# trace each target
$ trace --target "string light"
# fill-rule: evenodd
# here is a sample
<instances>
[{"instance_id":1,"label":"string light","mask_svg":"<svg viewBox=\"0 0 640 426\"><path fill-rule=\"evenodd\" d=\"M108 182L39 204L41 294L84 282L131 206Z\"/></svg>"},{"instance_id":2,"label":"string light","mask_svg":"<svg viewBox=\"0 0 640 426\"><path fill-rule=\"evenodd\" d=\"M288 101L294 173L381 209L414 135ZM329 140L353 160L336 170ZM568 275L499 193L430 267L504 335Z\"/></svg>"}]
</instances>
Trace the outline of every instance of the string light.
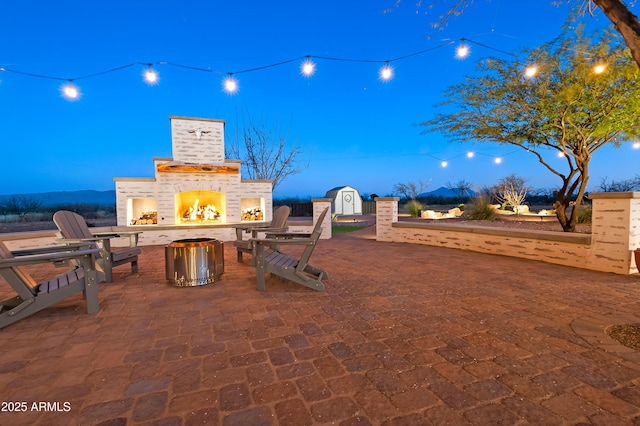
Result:
<instances>
[{"instance_id":1,"label":"string light","mask_svg":"<svg viewBox=\"0 0 640 426\"><path fill-rule=\"evenodd\" d=\"M594 66L593 70L595 74L603 74L606 69L606 65L604 64L598 64Z\"/></svg>"},{"instance_id":2,"label":"string light","mask_svg":"<svg viewBox=\"0 0 640 426\"><path fill-rule=\"evenodd\" d=\"M80 97L80 92L78 87L73 84L72 80L68 80L70 81L61 88L62 94L66 99L73 101L78 100Z\"/></svg>"},{"instance_id":3,"label":"string light","mask_svg":"<svg viewBox=\"0 0 640 426\"><path fill-rule=\"evenodd\" d=\"M467 57L470 53L470 47L466 44L464 42L465 39L462 39L463 44L460 44L456 50L456 57L459 59L463 59Z\"/></svg>"},{"instance_id":4,"label":"string light","mask_svg":"<svg viewBox=\"0 0 640 426\"><path fill-rule=\"evenodd\" d=\"M448 162L445 160L444 159L441 163L441 167L446 168L448 166Z\"/></svg>"},{"instance_id":5,"label":"string light","mask_svg":"<svg viewBox=\"0 0 640 426\"><path fill-rule=\"evenodd\" d=\"M148 64L148 69L145 70L143 74L145 82L150 85L154 85L159 83L159 76L157 72L152 68L152 64Z\"/></svg>"},{"instance_id":6,"label":"string light","mask_svg":"<svg viewBox=\"0 0 640 426\"><path fill-rule=\"evenodd\" d=\"M307 56L301 67L301 73L306 77L311 77L315 72L315 63L311 60L309 56Z\"/></svg>"},{"instance_id":7,"label":"string light","mask_svg":"<svg viewBox=\"0 0 640 426\"><path fill-rule=\"evenodd\" d=\"M229 73L227 78L225 79L223 83L224 89L228 94L232 94L236 93L239 89L238 81L234 79L232 73Z\"/></svg>"},{"instance_id":8,"label":"string light","mask_svg":"<svg viewBox=\"0 0 640 426\"><path fill-rule=\"evenodd\" d=\"M380 79L384 81L389 81L393 76L393 70L390 66L388 61L387 60L385 64L381 69L379 75L380 75Z\"/></svg>"},{"instance_id":9,"label":"string light","mask_svg":"<svg viewBox=\"0 0 640 426\"><path fill-rule=\"evenodd\" d=\"M525 76L528 78L532 78L538 75L538 70L537 66L533 65L530 66L528 66L525 70Z\"/></svg>"},{"instance_id":10,"label":"string light","mask_svg":"<svg viewBox=\"0 0 640 426\"><path fill-rule=\"evenodd\" d=\"M500 157L495 157L494 159L494 163L497 164L501 164L502 162L502 158Z\"/></svg>"},{"instance_id":11,"label":"string light","mask_svg":"<svg viewBox=\"0 0 640 426\"><path fill-rule=\"evenodd\" d=\"M468 151L466 155L468 159L469 158L470 159L474 157L475 155L476 154L472 151Z\"/></svg>"}]
</instances>

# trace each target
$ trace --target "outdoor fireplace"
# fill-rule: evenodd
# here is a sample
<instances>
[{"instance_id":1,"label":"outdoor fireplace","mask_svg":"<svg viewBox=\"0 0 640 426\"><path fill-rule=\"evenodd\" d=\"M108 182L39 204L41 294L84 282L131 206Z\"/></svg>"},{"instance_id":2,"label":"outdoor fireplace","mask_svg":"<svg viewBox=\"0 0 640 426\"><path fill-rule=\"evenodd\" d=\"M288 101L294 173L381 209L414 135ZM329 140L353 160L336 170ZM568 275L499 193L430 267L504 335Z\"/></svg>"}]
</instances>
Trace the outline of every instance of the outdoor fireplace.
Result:
<instances>
[{"instance_id":1,"label":"outdoor fireplace","mask_svg":"<svg viewBox=\"0 0 640 426\"><path fill-rule=\"evenodd\" d=\"M252 221L267 221L271 219L272 209L272 185L270 181L241 179L241 160L225 160L224 145L224 120L202 119L171 116L172 158L153 158L155 178L115 178L116 186L117 222L119 226L153 226L164 225L177 226L212 225Z\"/></svg>"}]
</instances>

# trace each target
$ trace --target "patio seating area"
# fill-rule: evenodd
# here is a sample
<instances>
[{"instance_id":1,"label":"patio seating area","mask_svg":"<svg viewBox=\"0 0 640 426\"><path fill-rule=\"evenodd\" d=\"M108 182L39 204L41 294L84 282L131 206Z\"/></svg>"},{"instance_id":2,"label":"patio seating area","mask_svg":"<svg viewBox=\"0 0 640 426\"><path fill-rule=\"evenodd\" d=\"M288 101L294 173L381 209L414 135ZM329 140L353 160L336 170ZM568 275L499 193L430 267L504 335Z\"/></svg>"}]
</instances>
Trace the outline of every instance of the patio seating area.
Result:
<instances>
[{"instance_id":1,"label":"patio seating area","mask_svg":"<svg viewBox=\"0 0 640 426\"><path fill-rule=\"evenodd\" d=\"M0 382L5 402L28 402L25 412L0 411L0 424L93 425L155 424L294 425L317 424L365 425L498 424L637 424L640 419L640 353L616 343L603 332L607 325L640 322L639 276L598 272L523 259L423 245L376 241L374 226L317 242L312 261L329 273L322 293L276 277L267 277L266 291L256 291L256 267L237 262L234 244L225 244L225 268L221 280L200 287L177 287L166 284L164 246L142 246L137 274L125 268L113 269L113 282L99 284L99 313L88 315L80 293L0 330ZM47 279L55 268L48 266L28 269L35 279ZM0 300L9 296L12 288L0 280ZM32 403L49 402L47 409L34 409Z\"/></svg>"}]
</instances>

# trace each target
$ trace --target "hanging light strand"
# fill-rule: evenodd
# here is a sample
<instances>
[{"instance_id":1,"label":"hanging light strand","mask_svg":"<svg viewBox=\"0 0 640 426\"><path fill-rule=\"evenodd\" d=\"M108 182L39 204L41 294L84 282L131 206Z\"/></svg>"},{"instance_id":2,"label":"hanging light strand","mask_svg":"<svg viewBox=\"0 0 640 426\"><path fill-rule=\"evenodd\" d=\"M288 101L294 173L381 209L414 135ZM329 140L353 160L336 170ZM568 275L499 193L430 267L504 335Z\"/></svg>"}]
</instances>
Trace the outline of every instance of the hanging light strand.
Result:
<instances>
[{"instance_id":1,"label":"hanging light strand","mask_svg":"<svg viewBox=\"0 0 640 426\"><path fill-rule=\"evenodd\" d=\"M252 72L275 67L302 60L303 59L312 60L310 59L346 62L371 63L390 63L406 59L431 52L455 44L456 40L451 40L433 47L390 59L364 59L309 55L297 57L265 65L232 72L233 75ZM115 72L139 65L149 66L154 65L166 65L203 72L228 75L230 73L217 70L163 61L158 62L135 62L93 73L76 77L61 77L43 74L27 72L5 67L0 67L0 72L3 71L32 77L62 81L67 81L71 80L75 81L99 76ZM468 39L464 38L460 40L476 44L491 50L512 55L509 53L484 44L478 43Z\"/></svg>"}]
</instances>

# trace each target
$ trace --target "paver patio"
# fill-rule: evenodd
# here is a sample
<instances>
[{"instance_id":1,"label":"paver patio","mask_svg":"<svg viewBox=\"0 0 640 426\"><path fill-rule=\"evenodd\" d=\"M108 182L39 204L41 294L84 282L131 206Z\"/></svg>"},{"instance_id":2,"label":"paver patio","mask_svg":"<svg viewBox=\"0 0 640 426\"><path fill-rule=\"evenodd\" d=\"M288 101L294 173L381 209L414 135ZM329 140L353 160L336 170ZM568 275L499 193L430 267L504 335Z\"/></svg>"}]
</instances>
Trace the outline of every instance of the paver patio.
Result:
<instances>
[{"instance_id":1,"label":"paver patio","mask_svg":"<svg viewBox=\"0 0 640 426\"><path fill-rule=\"evenodd\" d=\"M376 242L370 228L319 242L311 261L329 272L326 292L321 293L275 278L267 278L267 292L255 291L255 268L236 262L233 244L225 245L225 272L220 282L196 288L171 287L165 283L163 246L143 247L139 274L131 275L127 267L116 268L113 283L100 283L100 313L89 316L79 294L0 331L0 386L3 402L28 402L26 412L0 412L0 425L140 424L167 425L215 424L230 425L272 425L339 424L343 425L498 424L640 424L640 355L605 336L605 325L638 321L640 277L602 273L511 258L427 246ZM33 401L60 403L58 411L32 410ZM53 269L41 266L33 273L42 279ZM1 282L0 293L9 293L6 284Z\"/></svg>"}]
</instances>

